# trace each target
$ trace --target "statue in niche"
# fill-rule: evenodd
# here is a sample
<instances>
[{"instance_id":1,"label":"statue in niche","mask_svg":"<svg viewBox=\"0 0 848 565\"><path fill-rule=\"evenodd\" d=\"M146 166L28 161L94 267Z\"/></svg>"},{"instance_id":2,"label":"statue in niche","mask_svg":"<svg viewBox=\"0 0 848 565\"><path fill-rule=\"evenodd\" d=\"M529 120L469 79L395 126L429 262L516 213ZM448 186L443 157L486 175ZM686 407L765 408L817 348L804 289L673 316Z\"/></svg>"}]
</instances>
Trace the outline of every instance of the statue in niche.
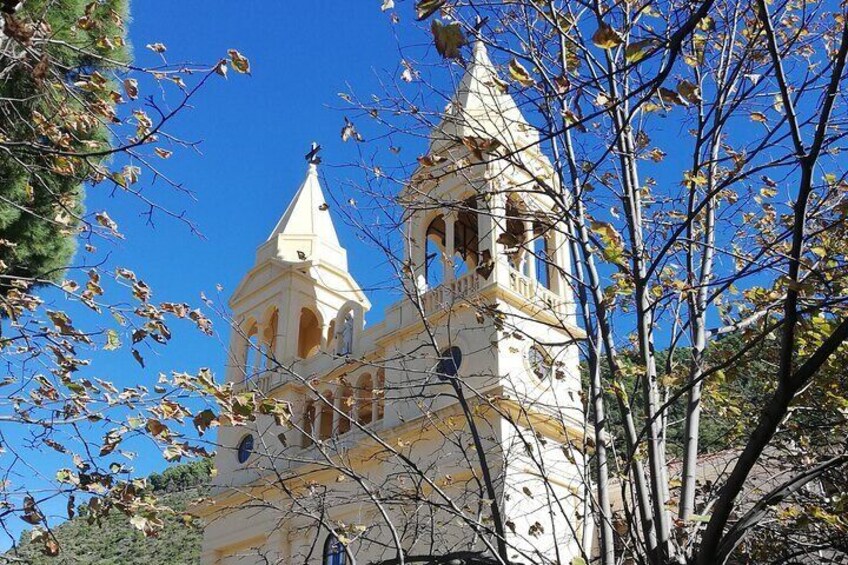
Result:
<instances>
[{"instance_id":1,"label":"statue in niche","mask_svg":"<svg viewBox=\"0 0 848 565\"><path fill-rule=\"evenodd\" d=\"M342 355L348 355L352 353L353 347L354 316L352 312L347 312L340 327L337 332L337 354Z\"/></svg>"}]
</instances>

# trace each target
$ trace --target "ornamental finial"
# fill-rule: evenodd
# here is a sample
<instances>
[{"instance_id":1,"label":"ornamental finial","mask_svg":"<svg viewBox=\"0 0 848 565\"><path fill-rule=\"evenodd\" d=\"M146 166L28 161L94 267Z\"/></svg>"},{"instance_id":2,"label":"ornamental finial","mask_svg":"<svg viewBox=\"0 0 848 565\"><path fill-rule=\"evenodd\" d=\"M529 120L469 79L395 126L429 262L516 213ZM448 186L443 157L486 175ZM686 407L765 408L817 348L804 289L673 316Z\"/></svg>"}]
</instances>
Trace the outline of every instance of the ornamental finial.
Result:
<instances>
[{"instance_id":1,"label":"ornamental finial","mask_svg":"<svg viewBox=\"0 0 848 565\"><path fill-rule=\"evenodd\" d=\"M312 142L310 150L305 156L305 158L310 165L317 165L321 163L321 157L317 154L321 151L321 147L317 142Z\"/></svg>"}]
</instances>

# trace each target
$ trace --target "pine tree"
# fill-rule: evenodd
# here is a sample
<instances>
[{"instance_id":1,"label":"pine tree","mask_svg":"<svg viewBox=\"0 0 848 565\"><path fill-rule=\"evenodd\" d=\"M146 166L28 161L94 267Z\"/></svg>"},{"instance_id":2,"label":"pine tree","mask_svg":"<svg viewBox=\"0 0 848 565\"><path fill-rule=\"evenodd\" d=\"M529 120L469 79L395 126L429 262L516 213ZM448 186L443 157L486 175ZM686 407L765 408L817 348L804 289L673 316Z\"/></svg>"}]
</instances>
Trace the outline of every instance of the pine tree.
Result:
<instances>
[{"instance_id":1,"label":"pine tree","mask_svg":"<svg viewBox=\"0 0 848 565\"><path fill-rule=\"evenodd\" d=\"M91 2L83 0L27 0L5 12L3 48L0 54L0 171L0 292L7 294L10 278L28 278L43 282L59 280L74 254L83 210L84 181L96 179L103 156L71 157L73 153L105 151L109 144L108 124L117 119L114 114L116 87L108 77L111 69L129 56L125 41L126 0Z\"/></svg>"}]
</instances>

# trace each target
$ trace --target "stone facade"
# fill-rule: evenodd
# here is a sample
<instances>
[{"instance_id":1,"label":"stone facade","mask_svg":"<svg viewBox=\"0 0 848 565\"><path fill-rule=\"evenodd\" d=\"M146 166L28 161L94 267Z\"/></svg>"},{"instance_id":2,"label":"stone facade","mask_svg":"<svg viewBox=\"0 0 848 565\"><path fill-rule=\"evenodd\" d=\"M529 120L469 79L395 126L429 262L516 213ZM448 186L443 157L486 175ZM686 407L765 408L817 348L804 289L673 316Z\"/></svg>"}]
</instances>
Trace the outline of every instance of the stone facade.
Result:
<instances>
[{"instance_id":1,"label":"stone facade","mask_svg":"<svg viewBox=\"0 0 848 565\"><path fill-rule=\"evenodd\" d=\"M203 545L203 565L278 563L372 563L396 558L398 545L409 555L485 550L493 536L473 534L485 528L491 511L483 471L485 466L507 525L507 545L520 563L571 562L583 535L583 417L576 341L584 335L576 325L568 279L569 253L563 227L549 221L557 202L535 184L540 177L557 186L549 163L537 147L538 135L526 122L514 102L493 80L495 72L483 46L478 44L447 115L433 133L429 163L423 163L400 197L405 210L405 256L397 283L404 297L386 310L381 323L364 325L370 302L351 274L322 192L315 163L311 163L304 183L267 241L258 248L256 263L235 292L230 304L238 327L233 333L227 379L239 391L285 400L291 408L291 423L283 426L270 415L248 425L220 427L213 496L199 510L207 522ZM513 156L488 160L474 140L494 139Z\"/></svg>"}]
</instances>

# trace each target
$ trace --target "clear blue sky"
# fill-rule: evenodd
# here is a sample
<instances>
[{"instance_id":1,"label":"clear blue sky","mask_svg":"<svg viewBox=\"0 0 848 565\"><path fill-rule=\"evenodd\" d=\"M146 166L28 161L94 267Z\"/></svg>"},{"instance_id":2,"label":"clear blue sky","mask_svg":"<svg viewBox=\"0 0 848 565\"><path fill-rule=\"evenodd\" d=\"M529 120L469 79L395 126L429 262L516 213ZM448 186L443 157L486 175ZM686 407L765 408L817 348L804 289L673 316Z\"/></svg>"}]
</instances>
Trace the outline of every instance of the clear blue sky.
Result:
<instances>
[{"instance_id":1,"label":"clear blue sky","mask_svg":"<svg viewBox=\"0 0 848 565\"><path fill-rule=\"evenodd\" d=\"M127 238L116 246L110 263L132 267L154 290L157 301L187 301L198 306L200 291L213 298L220 283L222 304L253 264L256 246L264 242L307 173L304 155L313 139L323 144L325 191L329 192L357 171L333 166L356 161L356 147L339 139L344 114L338 93L350 87L365 94L376 90L375 73L394 70L399 58L388 15L380 11L378 2L312 2L295 7L290 2L250 2L237 6L220 2L147 0L132 2L131 38L138 64L155 65L158 57L143 47L150 42L165 43L169 61L216 61L234 47L251 60L252 74L247 77L230 72L230 78L212 81L171 130L190 140L202 140L200 156L179 149L166 164L169 173L197 195L196 203L145 177L142 184L153 198L178 210L184 209L203 234L203 238L193 236L181 222L159 215L154 226L146 225L145 210L124 196L109 200L111 189L105 185L89 190L89 210L107 208ZM219 375L226 354L219 340L202 337L186 324L179 329L172 344L160 350L162 358L150 364L158 370L210 367ZM356 245L357 237L338 215L333 216L343 245L348 247L351 269L364 288L383 281L385 276L380 257ZM115 353L124 368L136 372L127 351ZM216 319L220 339L226 342L230 331ZM371 319L379 319L385 301L375 305Z\"/></svg>"},{"instance_id":2,"label":"clear blue sky","mask_svg":"<svg viewBox=\"0 0 848 565\"><path fill-rule=\"evenodd\" d=\"M333 167L357 160L354 143L343 144L340 135L344 114L338 92L351 88L366 95L378 89L377 73L396 73L400 56L389 15L380 11L380 0L230 3L195 0L145 0L132 2L131 40L138 65L156 65L159 57L143 47L156 41L166 44L168 60L213 63L235 47L251 60L252 77L236 75L213 81L169 130L190 140L201 140L202 157L179 149L169 161L160 163L170 175L196 193L196 202L143 175L141 185L152 199L180 212L183 208L205 237L196 237L179 221L154 215L155 226L146 225L145 209L125 195L114 196L108 182L89 189L86 205L90 212L107 209L127 239L117 242L99 242L97 254L78 253L77 264L89 263L108 257L108 267L130 267L153 288L155 302L172 301L201 305L200 292L217 299L216 286L220 284L222 305L254 261L255 249L266 238L306 174L304 155L313 139L323 144L325 190L332 192L335 184L358 173L353 169ZM173 342L156 350L142 349L148 368L140 369L126 344L119 351L93 353L93 365L79 376L105 378L121 386L154 385L159 371L193 371L209 366L221 379L229 330L224 321L215 318L217 336L204 338L190 323L172 323ZM348 248L351 270L364 288L384 282L387 274L379 254L357 245L356 234L334 215L342 244ZM32 467L13 479L39 492L38 471L48 480L58 468L72 466L68 459L45 448ZM166 466L158 448L149 442L127 442L138 454L131 464L139 477ZM75 322L84 327L117 327L108 314L98 317L52 292L45 297L70 313ZM380 320L383 308L393 297L373 294L372 324ZM64 501L43 506L54 525L64 513ZM398 13L409 22L413 19L411 2L398 2ZM7 437L21 439L19 430L6 430ZM169 92L166 100L177 103L176 92ZM23 530L24 521L9 524ZM1 551L11 540L1 539Z\"/></svg>"},{"instance_id":3,"label":"clear blue sky","mask_svg":"<svg viewBox=\"0 0 848 565\"><path fill-rule=\"evenodd\" d=\"M377 2L311 2L295 8L290 2L249 2L227 10L221 2L147 0L132 2L131 37L138 65L156 65L158 56L143 47L156 41L166 44L169 62L183 61L214 62L234 47L251 60L252 74L247 77L230 72L228 80L214 80L170 130L190 140L202 139L202 157L180 149L164 164L171 175L197 194L195 202L146 177L142 184L152 197L178 211L183 209L204 235L196 238L181 222L159 215L153 227L146 224L145 209L123 195L113 199L106 184L89 190L89 210L107 208L127 239L114 246L110 263L134 269L154 290L156 301L184 301L200 306L200 292L224 304L243 276L254 264L256 246L264 242L307 173L304 155L313 139L324 145L322 171L329 200L343 182L359 172L342 166L358 159L353 142L342 143L340 134L345 114L338 93L351 88L366 95L379 88L374 77L383 72L395 73L399 58L392 24ZM211 369L222 379L229 329L224 321L215 318L217 337L206 338L187 324L173 323L174 340L156 353L144 351L149 370L141 371L126 348L95 358L95 372L104 371L122 384L152 381L157 371ZM351 271L364 288L382 284L388 276L381 256L358 244L356 232L335 213L334 219L342 244L348 249ZM165 463L152 451L136 464L139 471L162 467ZM378 322L391 296L376 295L370 321ZM412 4L399 11L411 21Z\"/></svg>"}]
</instances>

